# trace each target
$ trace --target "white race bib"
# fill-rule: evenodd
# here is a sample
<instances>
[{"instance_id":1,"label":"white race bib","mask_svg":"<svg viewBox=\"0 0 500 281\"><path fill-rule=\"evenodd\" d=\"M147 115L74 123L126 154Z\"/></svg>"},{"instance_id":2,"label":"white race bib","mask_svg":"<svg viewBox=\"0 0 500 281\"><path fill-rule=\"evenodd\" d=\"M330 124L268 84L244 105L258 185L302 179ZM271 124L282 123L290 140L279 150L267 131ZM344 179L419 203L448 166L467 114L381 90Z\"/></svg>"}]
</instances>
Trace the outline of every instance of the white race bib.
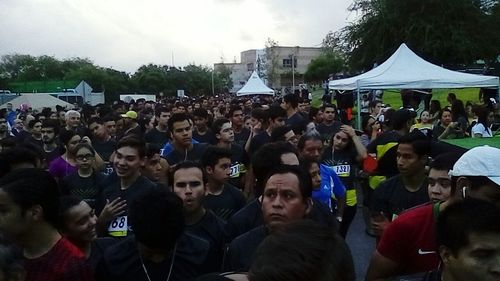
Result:
<instances>
[{"instance_id":1,"label":"white race bib","mask_svg":"<svg viewBox=\"0 0 500 281\"><path fill-rule=\"evenodd\" d=\"M333 168L336 174L340 177L349 177L350 173L350 165L339 165L337 166L333 166Z\"/></svg>"},{"instance_id":2,"label":"white race bib","mask_svg":"<svg viewBox=\"0 0 500 281\"><path fill-rule=\"evenodd\" d=\"M108 232L110 236L117 237L125 237L127 236L128 228L128 223L127 216L119 216L114 219L110 224L108 228Z\"/></svg>"},{"instance_id":3,"label":"white race bib","mask_svg":"<svg viewBox=\"0 0 500 281\"><path fill-rule=\"evenodd\" d=\"M230 178L236 178L240 176L240 164L235 164L230 167Z\"/></svg>"}]
</instances>

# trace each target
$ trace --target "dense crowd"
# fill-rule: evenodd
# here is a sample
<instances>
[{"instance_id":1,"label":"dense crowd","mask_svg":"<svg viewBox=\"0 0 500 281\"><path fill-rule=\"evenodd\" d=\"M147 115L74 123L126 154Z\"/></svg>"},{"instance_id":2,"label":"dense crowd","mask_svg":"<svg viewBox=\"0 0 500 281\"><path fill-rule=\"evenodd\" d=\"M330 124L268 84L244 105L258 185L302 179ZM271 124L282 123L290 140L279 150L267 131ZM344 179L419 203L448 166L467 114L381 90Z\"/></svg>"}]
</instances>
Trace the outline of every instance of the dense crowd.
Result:
<instances>
[{"instance_id":1,"label":"dense crowd","mask_svg":"<svg viewBox=\"0 0 500 281\"><path fill-rule=\"evenodd\" d=\"M326 93L321 107L312 107L307 97L289 93L281 97L243 97L221 96L192 99L163 99L157 102L142 100L70 109L46 108L38 112L26 107L15 109L10 105L0 111L0 280L355 280L353 257L345 240L357 211L362 209L367 234L376 238L377 244L365 276L366 280L472 280L498 280L500 273L500 171L496 163L500 157L500 149L482 145L468 150L446 143L445 139L494 137L498 130L500 108L494 104L465 104L452 94L448 95L449 106L442 108L436 100L427 100L415 93L405 108L395 109L383 104L378 94L363 95L360 107L361 127L355 130L352 107L340 93Z\"/></svg>"}]
</instances>

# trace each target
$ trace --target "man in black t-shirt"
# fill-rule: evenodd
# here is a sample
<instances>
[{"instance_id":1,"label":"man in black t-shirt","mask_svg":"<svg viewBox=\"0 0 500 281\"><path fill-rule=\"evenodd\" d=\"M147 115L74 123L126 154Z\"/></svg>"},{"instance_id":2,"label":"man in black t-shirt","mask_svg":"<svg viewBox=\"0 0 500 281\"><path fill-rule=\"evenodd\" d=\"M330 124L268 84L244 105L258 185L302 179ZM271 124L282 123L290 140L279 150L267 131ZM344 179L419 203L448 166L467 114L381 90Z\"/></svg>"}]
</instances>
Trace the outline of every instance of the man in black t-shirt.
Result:
<instances>
[{"instance_id":1,"label":"man in black t-shirt","mask_svg":"<svg viewBox=\"0 0 500 281\"><path fill-rule=\"evenodd\" d=\"M95 276L97 281L136 281L169 280L174 281L191 280L206 272L205 265L208 255L209 243L205 240L189 234L185 232L185 225L183 213L182 202L176 195L163 189L149 189L130 202L129 219L131 225L134 229L134 236L125 239L107 249L97 267Z\"/></svg>"},{"instance_id":2,"label":"man in black t-shirt","mask_svg":"<svg viewBox=\"0 0 500 281\"><path fill-rule=\"evenodd\" d=\"M220 219L212 212L204 208L203 204L203 200L205 196L206 188L206 179L201 164L189 161L185 161L178 164L172 173L173 181L172 187L174 192L182 199L183 203L184 216L187 232L202 238L210 243L210 249L208 255L208 262L205 266L208 273L220 270L220 266L222 261L224 237L224 222Z\"/></svg>"},{"instance_id":3,"label":"man in black t-shirt","mask_svg":"<svg viewBox=\"0 0 500 281\"><path fill-rule=\"evenodd\" d=\"M253 137L252 142L251 140L249 154L252 155L256 151L263 145L270 142L271 136L272 131L276 128L285 125L284 119L286 118L286 111L279 106L272 106L265 111L268 125L265 131L263 131L257 135Z\"/></svg>"},{"instance_id":4,"label":"man in black t-shirt","mask_svg":"<svg viewBox=\"0 0 500 281\"><path fill-rule=\"evenodd\" d=\"M204 202L204 207L213 211L218 216L225 221L235 213L245 206L246 200L242 192L227 182L231 172L231 151L227 149L219 147L211 146L205 152L201 160L202 165L207 175L207 190Z\"/></svg>"},{"instance_id":5,"label":"man in black t-shirt","mask_svg":"<svg viewBox=\"0 0 500 281\"><path fill-rule=\"evenodd\" d=\"M295 94L288 94L283 97L283 101L281 107L286 110L287 118L284 124L290 125L295 133L296 134L301 134L306 129L307 121L300 113L298 109L299 101L299 96Z\"/></svg>"},{"instance_id":6,"label":"man in black t-shirt","mask_svg":"<svg viewBox=\"0 0 500 281\"><path fill-rule=\"evenodd\" d=\"M244 126L244 116L245 118L242 108L239 106L233 106L230 110L228 116L231 122L234 134L234 140L239 146L244 147L250 135L250 130L249 130L245 127Z\"/></svg>"},{"instance_id":7,"label":"man in black t-shirt","mask_svg":"<svg viewBox=\"0 0 500 281\"><path fill-rule=\"evenodd\" d=\"M42 122L41 135L42 135L43 149L45 155L44 164L44 168L49 166L48 165L51 161L61 155L60 148L56 141L57 137L59 133L59 125L57 120L47 119Z\"/></svg>"},{"instance_id":8,"label":"man in black t-shirt","mask_svg":"<svg viewBox=\"0 0 500 281\"><path fill-rule=\"evenodd\" d=\"M341 124L342 123L336 120L337 113L337 109L335 105L331 104L327 104L322 107L323 113L323 122L317 125L316 129L320 134L322 140L325 144L328 143L332 136L335 132L339 131Z\"/></svg>"},{"instance_id":9,"label":"man in black t-shirt","mask_svg":"<svg viewBox=\"0 0 500 281\"><path fill-rule=\"evenodd\" d=\"M96 209L99 216L97 224L97 228L101 233L115 237L126 237L133 231L128 223L128 204L135 198L147 190L157 188L157 185L152 182L141 174L141 167L144 163L145 153L145 143L134 136L123 137L118 143L113 163L117 178L111 182L103 184L106 186L98 200Z\"/></svg>"},{"instance_id":10,"label":"man in black t-shirt","mask_svg":"<svg viewBox=\"0 0 500 281\"><path fill-rule=\"evenodd\" d=\"M97 117L90 119L88 127L92 134L92 143L93 147L96 151L101 157L105 163L110 163L110 158L114 151L115 151L116 143L109 134L108 129L104 125L103 119Z\"/></svg>"},{"instance_id":11,"label":"man in black t-shirt","mask_svg":"<svg viewBox=\"0 0 500 281\"><path fill-rule=\"evenodd\" d=\"M145 134L145 139L147 143L151 143L156 144L162 147L168 142L168 134L167 129L168 120L171 115L170 109L166 107L159 107L155 112L155 117L157 124L152 130Z\"/></svg>"},{"instance_id":12,"label":"man in black t-shirt","mask_svg":"<svg viewBox=\"0 0 500 281\"><path fill-rule=\"evenodd\" d=\"M390 222L405 210L428 202L429 198L427 191L427 178L425 169L428 159L430 149L428 141L424 135L417 131L400 138L397 150L397 166L400 174L389 179L381 183L373 193L370 211L372 215L371 222L373 229L379 236Z\"/></svg>"},{"instance_id":13,"label":"man in black t-shirt","mask_svg":"<svg viewBox=\"0 0 500 281\"><path fill-rule=\"evenodd\" d=\"M211 129L207 127L208 119L208 114L207 110L201 108L193 110L194 126L193 138L200 143L215 144L216 140L214 134Z\"/></svg>"}]
</instances>

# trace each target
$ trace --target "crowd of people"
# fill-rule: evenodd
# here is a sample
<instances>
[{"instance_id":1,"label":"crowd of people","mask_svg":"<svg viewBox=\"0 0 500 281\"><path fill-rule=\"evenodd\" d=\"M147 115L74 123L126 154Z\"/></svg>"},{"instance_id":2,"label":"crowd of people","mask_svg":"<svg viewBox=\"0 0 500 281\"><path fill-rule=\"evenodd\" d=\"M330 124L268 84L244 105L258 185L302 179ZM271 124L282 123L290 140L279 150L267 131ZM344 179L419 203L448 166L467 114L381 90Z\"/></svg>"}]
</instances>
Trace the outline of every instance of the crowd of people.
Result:
<instances>
[{"instance_id":1,"label":"crowd of people","mask_svg":"<svg viewBox=\"0 0 500 281\"><path fill-rule=\"evenodd\" d=\"M367 235L375 236L377 244L365 276L366 281L401 277L405 280L499 280L500 271L500 169L495 164L500 158L500 149L481 145L467 151L440 140L458 137L493 137L499 109L471 104L471 111L466 110L462 102L450 95L451 108L440 108L434 100L429 109L408 108L392 109L375 99L366 103L359 130L353 128L351 110L345 110L325 99L319 108L310 106L310 101L293 93L280 97L236 98L229 96L205 97L194 99L163 99L158 102L142 100L94 106L85 105L80 109L47 108L39 112L15 110L11 105L0 111L0 280L201 280L356 280L353 257L345 240L358 209L363 210Z\"/></svg>"}]
</instances>

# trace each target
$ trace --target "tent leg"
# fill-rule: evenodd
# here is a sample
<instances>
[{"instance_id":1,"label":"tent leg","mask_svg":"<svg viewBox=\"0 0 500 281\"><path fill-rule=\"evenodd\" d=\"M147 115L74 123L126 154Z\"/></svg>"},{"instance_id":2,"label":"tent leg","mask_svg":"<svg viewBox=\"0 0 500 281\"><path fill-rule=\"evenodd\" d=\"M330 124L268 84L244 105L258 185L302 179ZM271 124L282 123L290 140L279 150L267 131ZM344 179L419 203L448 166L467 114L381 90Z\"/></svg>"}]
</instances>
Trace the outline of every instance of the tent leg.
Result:
<instances>
[{"instance_id":1,"label":"tent leg","mask_svg":"<svg viewBox=\"0 0 500 281\"><path fill-rule=\"evenodd\" d=\"M358 86L357 91L357 115L356 113L357 117L356 124L357 122L357 128L358 130L362 130L361 125L361 113L360 96L360 90Z\"/></svg>"}]
</instances>

